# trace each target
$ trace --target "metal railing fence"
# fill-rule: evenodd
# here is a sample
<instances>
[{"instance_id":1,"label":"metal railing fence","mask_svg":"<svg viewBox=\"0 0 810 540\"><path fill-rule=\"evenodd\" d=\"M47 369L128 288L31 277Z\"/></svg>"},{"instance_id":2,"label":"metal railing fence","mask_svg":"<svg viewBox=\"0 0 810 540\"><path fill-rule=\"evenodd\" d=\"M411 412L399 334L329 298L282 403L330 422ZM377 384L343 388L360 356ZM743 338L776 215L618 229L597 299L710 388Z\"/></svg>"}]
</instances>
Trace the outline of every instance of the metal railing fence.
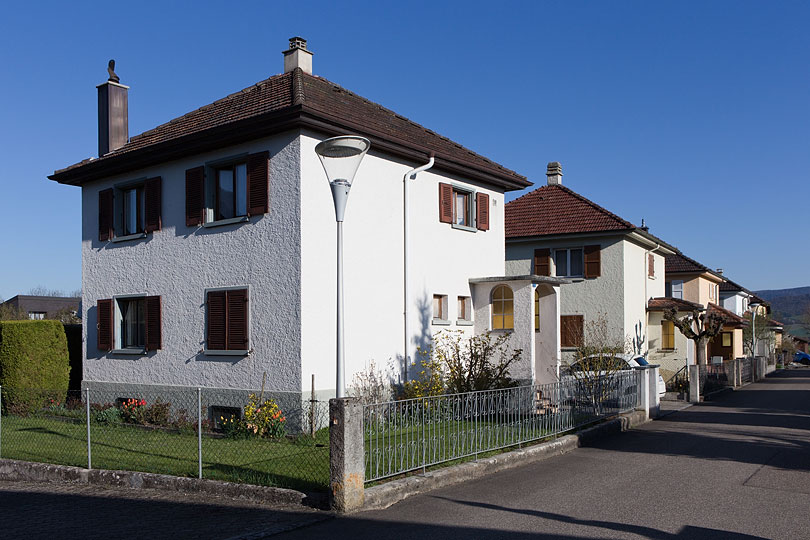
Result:
<instances>
[{"instance_id":1,"label":"metal railing fence","mask_svg":"<svg viewBox=\"0 0 810 540\"><path fill-rule=\"evenodd\" d=\"M742 384L751 383L753 382L754 370L754 358L747 357L740 360L740 366L741 372L740 376Z\"/></svg>"},{"instance_id":2,"label":"metal railing fence","mask_svg":"<svg viewBox=\"0 0 810 540\"><path fill-rule=\"evenodd\" d=\"M93 468L147 472L318 491L327 490L329 482L328 402L301 400L300 394L264 393L257 391L252 402L247 392L226 394L220 389L177 387L160 387L156 390L131 390L124 392L88 387L81 391L57 391L1 387L0 392L0 458ZM266 403L266 399L273 399L277 407Z\"/></svg>"},{"instance_id":3,"label":"metal railing fence","mask_svg":"<svg viewBox=\"0 0 810 540\"><path fill-rule=\"evenodd\" d=\"M557 435L602 418L631 410L640 405L640 384L644 379L641 371L627 370L610 375L578 378L566 376L562 381L550 384L427 397L367 405L363 409L365 480L369 482L450 461L522 444Z\"/></svg>"},{"instance_id":4,"label":"metal railing fence","mask_svg":"<svg viewBox=\"0 0 810 540\"><path fill-rule=\"evenodd\" d=\"M713 364L703 364L699 365L700 390L701 395L729 386L733 386L734 384L732 373L732 369L727 362Z\"/></svg>"}]
</instances>

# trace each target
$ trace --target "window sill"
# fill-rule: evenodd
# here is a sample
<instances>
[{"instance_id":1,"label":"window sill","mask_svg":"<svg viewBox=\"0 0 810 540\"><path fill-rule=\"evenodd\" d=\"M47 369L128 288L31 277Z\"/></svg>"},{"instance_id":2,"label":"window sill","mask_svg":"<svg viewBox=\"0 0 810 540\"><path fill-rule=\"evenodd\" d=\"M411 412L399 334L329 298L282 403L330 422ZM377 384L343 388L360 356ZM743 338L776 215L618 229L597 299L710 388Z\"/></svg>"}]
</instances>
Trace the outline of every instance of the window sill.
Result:
<instances>
[{"instance_id":1,"label":"window sill","mask_svg":"<svg viewBox=\"0 0 810 540\"><path fill-rule=\"evenodd\" d=\"M138 233L122 236L116 236L112 238L111 242L116 243L145 238L148 234L144 232L142 233Z\"/></svg>"},{"instance_id":2,"label":"window sill","mask_svg":"<svg viewBox=\"0 0 810 540\"><path fill-rule=\"evenodd\" d=\"M509 334L514 333L514 328L509 328L511 329L490 329L489 331L490 333L503 334Z\"/></svg>"},{"instance_id":3,"label":"window sill","mask_svg":"<svg viewBox=\"0 0 810 540\"><path fill-rule=\"evenodd\" d=\"M110 351L111 354L128 355L139 355L141 356L146 355L146 350L144 349L126 348L128 349L114 349Z\"/></svg>"},{"instance_id":4,"label":"window sill","mask_svg":"<svg viewBox=\"0 0 810 540\"><path fill-rule=\"evenodd\" d=\"M452 323L448 320L433 318L432 321L432 325L443 326L448 326Z\"/></svg>"},{"instance_id":5,"label":"window sill","mask_svg":"<svg viewBox=\"0 0 810 540\"><path fill-rule=\"evenodd\" d=\"M473 232L474 234L478 230L474 227L472 227L464 225L455 224L451 224L452 228L469 232Z\"/></svg>"},{"instance_id":6,"label":"window sill","mask_svg":"<svg viewBox=\"0 0 810 540\"><path fill-rule=\"evenodd\" d=\"M470 320L461 320L461 319L456 321L456 326L473 326L474 322Z\"/></svg>"},{"instance_id":7,"label":"window sill","mask_svg":"<svg viewBox=\"0 0 810 540\"><path fill-rule=\"evenodd\" d=\"M245 222L249 222L249 216L238 216L238 217L223 219L210 222L203 223L201 227L208 228L215 227Z\"/></svg>"},{"instance_id":8,"label":"window sill","mask_svg":"<svg viewBox=\"0 0 810 540\"><path fill-rule=\"evenodd\" d=\"M209 350L205 350L202 351L205 356L246 356L249 354L249 350Z\"/></svg>"}]
</instances>

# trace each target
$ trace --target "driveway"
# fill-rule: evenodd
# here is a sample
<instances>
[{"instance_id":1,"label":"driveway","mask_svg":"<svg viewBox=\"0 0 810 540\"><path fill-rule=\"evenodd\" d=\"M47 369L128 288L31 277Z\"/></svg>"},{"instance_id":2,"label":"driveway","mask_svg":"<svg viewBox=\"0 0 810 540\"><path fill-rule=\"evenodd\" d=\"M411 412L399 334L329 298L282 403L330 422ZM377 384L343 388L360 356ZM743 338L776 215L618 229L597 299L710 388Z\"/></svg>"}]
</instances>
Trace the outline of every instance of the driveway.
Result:
<instances>
[{"instance_id":1,"label":"driveway","mask_svg":"<svg viewBox=\"0 0 810 540\"><path fill-rule=\"evenodd\" d=\"M62 540L108 538L192 540L223 539L258 540L264 538L438 539L649 538L660 539L741 538L810 538L810 369L783 371L759 383L719 396L716 400L679 411L622 435L618 435L558 457L408 499L385 510L334 518L326 513L295 508L273 509L249 502L142 490L125 491L92 486L0 483L0 539L58 538Z\"/></svg>"}]
</instances>

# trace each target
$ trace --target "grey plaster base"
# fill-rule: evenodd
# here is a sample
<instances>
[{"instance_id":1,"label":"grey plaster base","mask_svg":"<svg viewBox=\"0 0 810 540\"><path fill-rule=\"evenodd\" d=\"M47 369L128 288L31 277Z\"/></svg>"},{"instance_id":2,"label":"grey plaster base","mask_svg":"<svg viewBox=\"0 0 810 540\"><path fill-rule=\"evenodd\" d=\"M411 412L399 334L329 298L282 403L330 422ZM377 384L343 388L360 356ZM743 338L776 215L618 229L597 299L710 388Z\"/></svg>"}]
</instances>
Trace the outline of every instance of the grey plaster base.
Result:
<instances>
[{"instance_id":1,"label":"grey plaster base","mask_svg":"<svg viewBox=\"0 0 810 540\"><path fill-rule=\"evenodd\" d=\"M482 459L432 471L422 475L416 475L378 485L365 490L365 504L362 510L381 509L386 508L408 497L438 488L471 480L485 475L563 454L604 436L622 432L649 421L643 411L634 411L606 421L602 423L570 435L563 436L548 442Z\"/></svg>"},{"instance_id":2,"label":"grey plaster base","mask_svg":"<svg viewBox=\"0 0 810 540\"><path fill-rule=\"evenodd\" d=\"M76 467L20 461L0 458L0 480L10 481L83 483L122 488L149 489L187 493L203 493L223 497L243 499L272 505L295 506L321 504L323 501L312 501L303 493L288 489L240 484L211 480L188 478L139 472L105 470L97 469L90 470Z\"/></svg>"}]
</instances>

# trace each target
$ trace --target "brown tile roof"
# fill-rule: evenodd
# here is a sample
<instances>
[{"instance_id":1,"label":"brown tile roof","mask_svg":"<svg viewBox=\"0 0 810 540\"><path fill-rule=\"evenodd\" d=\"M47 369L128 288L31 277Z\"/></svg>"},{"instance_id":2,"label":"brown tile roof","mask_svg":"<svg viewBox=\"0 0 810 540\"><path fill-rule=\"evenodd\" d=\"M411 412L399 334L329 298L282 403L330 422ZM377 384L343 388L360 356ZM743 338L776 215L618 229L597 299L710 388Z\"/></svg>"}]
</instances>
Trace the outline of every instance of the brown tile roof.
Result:
<instances>
[{"instance_id":1,"label":"brown tile roof","mask_svg":"<svg viewBox=\"0 0 810 540\"><path fill-rule=\"evenodd\" d=\"M720 291L729 292L745 292L750 294L750 291L733 281L726 278L726 281L725 281L719 285Z\"/></svg>"},{"instance_id":2,"label":"brown tile roof","mask_svg":"<svg viewBox=\"0 0 810 540\"><path fill-rule=\"evenodd\" d=\"M297 127L305 127L330 135L352 133L369 137L374 148L413 159L425 160L430 152L435 153L436 167L497 185L507 190L522 189L532 184L524 177L394 112L349 91L323 78L297 71L274 76L131 138L127 144L115 151L96 159L86 160L56 172L48 178L62 183L77 184L171 159L248 140Z\"/></svg>"},{"instance_id":3,"label":"brown tile roof","mask_svg":"<svg viewBox=\"0 0 810 540\"><path fill-rule=\"evenodd\" d=\"M707 272L722 278L722 275L700 263L686 256L682 253L679 252L674 254L665 256L665 273L702 273Z\"/></svg>"},{"instance_id":4,"label":"brown tile roof","mask_svg":"<svg viewBox=\"0 0 810 540\"><path fill-rule=\"evenodd\" d=\"M738 328L749 325L745 319L726 309L714 303L709 303L708 306L710 313L714 312L720 315L724 320L724 326Z\"/></svg>"},{"instance_id":5,"label":"brown tile roof","mask_svg":"<svg viewBox=\"0 0 810 540\"><path fill-rule=\"evenodd\" d=\"M667 309L675 309L678 311L685 311L704 310L703 306L700 304L681 299L666 297L649 298L647 309L649 311L663 311Z\"/></svg>"},{"instance_id":6,"label":"brown tile roof","mask_svg":"<svg viewBox=\"0 0 810 540\"><path fill-rule=\"evenodd\" d=\"M561 185L545 185L506 204L505 217L505 230L507 238L573 233L613 231L627 231L637 229L634 225L568 188Z\"/></svg>"}]
</instances>

